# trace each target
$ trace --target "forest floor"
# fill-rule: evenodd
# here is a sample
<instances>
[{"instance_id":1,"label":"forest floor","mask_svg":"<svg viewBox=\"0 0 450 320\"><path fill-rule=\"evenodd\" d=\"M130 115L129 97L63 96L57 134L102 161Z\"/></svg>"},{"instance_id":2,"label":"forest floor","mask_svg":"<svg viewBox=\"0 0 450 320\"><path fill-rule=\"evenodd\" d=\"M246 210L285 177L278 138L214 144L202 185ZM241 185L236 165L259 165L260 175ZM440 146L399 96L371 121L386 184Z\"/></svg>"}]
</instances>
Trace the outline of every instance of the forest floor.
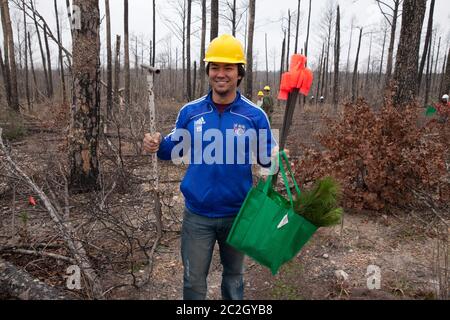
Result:
<instances>
[{"instance_id":1,"label":"forest floor","mask_svg":"<svg viewBox=\"0 0 450 320\"><path fill-rule=\"evenodd\" d=\"M245 288L245 298L250 300L269 299L285 300L322 299L437 299L439 284L436 273L436 253L437 239L430 231L438 219L432 212L418 212L392 209L383 213L345 211L343 226L319 229L296 257L282 267L277 275L273 276L269 270L246 257ZM164 190L163 223L163 236L153 258L153 274L148 284L138 289L131 286L114 286L130 282L130 276L111 276L112 271L100 268L103 280L111 289L105 296L109 299L182 299L182 268L180 253L180 233L183 209L183 197L178 188L186 167L160 161L160 180ZM69 264L63 261L17 253L1 249L12 245L32 243L51 243L54 247L51 252L68 255L61 239L55 233L45 208L39 206L32 208L28 203L29 192L18 184L16 188L10 189L0 196L0 257L27 271L33 276L78 298L87 298L84 292L69 292L65 287L65 271ZM32 129L23 139L11 144L15 161L24 168L29 175L45 187L45 180L40 178L52 167L52 155L63 152L64 139L59 132ZM329 106L320 105L296 111L287 146L293 159L301 154L300 141L306 145L315 143L314 134L320 131ZM121 192L112 192L108 199L112 207L117 203L122 210L129 210L130 217L146 215L152 204L148 199L146 183L139 183ZM151 172L149 157L133 156L133 149L130 144L124 151L124 163L135 176L146 177ZM220 299L221 265L217 250L215 250L208 280L208 299ZM71 215L75 221L88 221L81 219L88 214L90 203L97 200L88 195L71 196ZM173 126L179 105L165 108L165 112L160 112L158 125L163 133L168 133ZM380 267L380 289L369 290L367 270L371 264ZM102 238L106 246L112 246L113 236L100 234L92 242L103 248ZM280 128L283 115L282 107L276 107L273 128ZM335 272L342 269L348 276L347 280L338 279ZM91 231L103 232L92 223ZM147 235L151 240L154 235L154 231ZM103 261L101 256L97 263Z\"/></svg>"}]
</instances>

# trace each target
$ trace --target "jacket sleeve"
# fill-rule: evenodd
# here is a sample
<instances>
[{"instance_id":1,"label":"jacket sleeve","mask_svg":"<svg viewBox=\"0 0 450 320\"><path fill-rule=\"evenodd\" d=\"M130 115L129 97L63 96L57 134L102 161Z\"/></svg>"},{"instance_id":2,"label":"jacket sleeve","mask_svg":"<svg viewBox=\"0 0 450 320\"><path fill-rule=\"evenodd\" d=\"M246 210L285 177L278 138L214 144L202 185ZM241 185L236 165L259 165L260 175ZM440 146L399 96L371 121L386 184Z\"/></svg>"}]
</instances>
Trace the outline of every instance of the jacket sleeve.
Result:
<instances>
[{"instance_id":1,"label":"jacket sleeve","mask_svg":"<svg viewBox=\"0 0 450 320\"><path fill-rule=\"evenodd\" d=\"M258 125L258 141L257 146L258 146L257 150L258 154L257 161L259 165L265 168L271 167L271 157L272 151L278 144L277 140L279 136L275 136L272 130L269 122L267 116L262 112L258 120L257 127Z\"/></svg>"},{"instance_id":2,"label":"jacket sleeve","mask_svg":"<svg viewBox=\"0 0 450 320\"><path fill-rule=\"evenodd\" d=\"M166 136L162 139L159 150L157 153L158 158L162 160L172 160L183 157L183 151L187 151L182 148L181 149L178 154L173 155L172 152L175 147L180 143L185 142L187 129L187 115L185 109L181 109L179 113L175 124L175 128Z\"/></svg>"}]
</instances>

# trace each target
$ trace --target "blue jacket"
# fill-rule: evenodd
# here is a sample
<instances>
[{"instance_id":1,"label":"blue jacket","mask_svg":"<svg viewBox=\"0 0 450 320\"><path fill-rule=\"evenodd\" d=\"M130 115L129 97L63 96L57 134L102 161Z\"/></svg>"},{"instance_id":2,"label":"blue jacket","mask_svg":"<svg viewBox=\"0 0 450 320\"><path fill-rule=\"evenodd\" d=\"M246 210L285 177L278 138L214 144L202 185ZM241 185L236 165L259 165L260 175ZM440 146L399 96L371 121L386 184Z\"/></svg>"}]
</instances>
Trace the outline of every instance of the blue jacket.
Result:
<instances>
[{"instance_id":1,"label":"blue jacket","mask_svg":"<svg viewBox=\"0 0 450 320\"><path fill-rule=\"evenodd\" d=\"M260 166L269 167L271 151L277 144L273 136L267 116L263 110L244 97L238 91L235 101L220 115L212 100L212 91L209 94L182 107L178 115L175 127L170 134L163 139L157 154L161 160L183 160L190 163L180 188L185 198L186 207L191 211L197 214L209 217L224 217L237 215L244 200L252 185L252 164L255 158Z\"/></svg>"}]
</instances>

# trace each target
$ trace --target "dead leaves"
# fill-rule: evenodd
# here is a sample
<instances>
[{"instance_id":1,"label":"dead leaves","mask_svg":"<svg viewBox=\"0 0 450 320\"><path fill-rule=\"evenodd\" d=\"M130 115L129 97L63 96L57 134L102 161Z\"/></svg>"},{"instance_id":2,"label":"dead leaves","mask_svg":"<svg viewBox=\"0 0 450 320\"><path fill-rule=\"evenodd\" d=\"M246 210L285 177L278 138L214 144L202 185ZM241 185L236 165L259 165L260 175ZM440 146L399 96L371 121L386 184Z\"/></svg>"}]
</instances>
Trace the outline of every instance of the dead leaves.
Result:
<instances>
[{"instance_id":1,"label":"dead leaves","mask_svg":"<svg viewBox=\"0 0 450 320\"><path fill-rule=\"evenodd\" d=\"M445 195L442 190L449 190L449 178L441 179L448 176L446 165L449 155L448 148L450 140L450 128L433 120L421 126L419 115L423 110L414 105L398 111L389 102L379 113L375 113L362 99L358 103L346 105L342 116L335 121L327 120L328 131L318 137L324 151L306 149L302 158L294 163L296 174L301 182L312 181L327 175L335 177L342 184L344 206L350 208L380 210L389 204L394 205L411 204L416 200L412 192L413 189L425 190L436 197L437 201L445 203L450 195Z\"/></svg>"}]
</instances>

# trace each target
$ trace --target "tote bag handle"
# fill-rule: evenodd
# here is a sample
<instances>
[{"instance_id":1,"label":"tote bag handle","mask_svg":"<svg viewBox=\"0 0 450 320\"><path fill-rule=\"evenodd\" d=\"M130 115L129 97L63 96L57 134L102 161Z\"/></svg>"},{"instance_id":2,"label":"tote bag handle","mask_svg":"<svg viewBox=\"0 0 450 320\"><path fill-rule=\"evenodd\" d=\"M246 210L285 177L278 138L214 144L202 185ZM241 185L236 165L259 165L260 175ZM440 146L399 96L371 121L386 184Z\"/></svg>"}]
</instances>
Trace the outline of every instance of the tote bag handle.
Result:
<instances>
[{"instance_id":1,"label":"tote bag handle","mask_svg":"<svg viewBox=\"0 0 450 320\"><path fill-rule=\"evenodd\" d=\"M297 196L300 196L301 192L299 188L295 178L292 172L287 155L286 155L285 151L281 150L278 155L278 158L280 169L281 174L288 194L291 205L293 208L293 197L290 188L284 165L285 164L291 178L294 184L297 194ZM267 180L264 186L263 193L268 194L269 189L272 184L272 180L274 175L270 175ZM284 159L284 164L283 162Z\"/></svg>"}]
</instances>

